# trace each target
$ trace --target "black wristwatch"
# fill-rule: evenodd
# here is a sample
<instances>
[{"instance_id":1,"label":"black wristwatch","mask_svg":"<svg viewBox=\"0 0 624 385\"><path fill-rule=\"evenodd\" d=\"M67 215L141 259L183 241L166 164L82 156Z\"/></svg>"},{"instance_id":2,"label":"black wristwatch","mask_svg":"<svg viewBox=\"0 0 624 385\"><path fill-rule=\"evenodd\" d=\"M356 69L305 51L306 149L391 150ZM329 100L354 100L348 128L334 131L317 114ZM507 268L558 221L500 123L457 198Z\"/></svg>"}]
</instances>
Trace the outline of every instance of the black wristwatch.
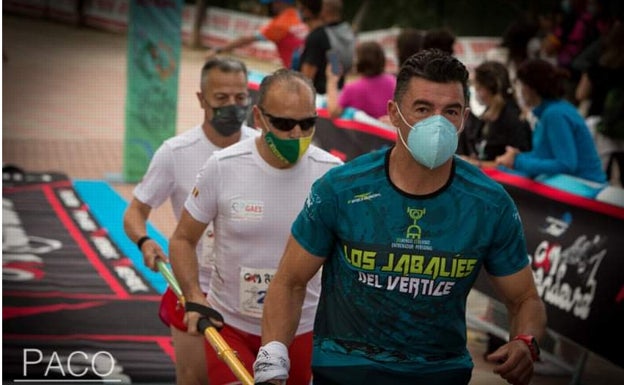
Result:
<instances>
[{"instance_id":1,"label":"black wristwatch","mask_svg":"<svg viewBox=\"0 0 624 385\"><path fill-rule=\"evenodd\" d=\"M512 339L513 341L518 340L523 341L529 348L533 362L539 360L540 354L540 349L537 341L535 337L531 335L527 335L521 334L519 335L518 335Z\"/></svg>"}]
</instances>

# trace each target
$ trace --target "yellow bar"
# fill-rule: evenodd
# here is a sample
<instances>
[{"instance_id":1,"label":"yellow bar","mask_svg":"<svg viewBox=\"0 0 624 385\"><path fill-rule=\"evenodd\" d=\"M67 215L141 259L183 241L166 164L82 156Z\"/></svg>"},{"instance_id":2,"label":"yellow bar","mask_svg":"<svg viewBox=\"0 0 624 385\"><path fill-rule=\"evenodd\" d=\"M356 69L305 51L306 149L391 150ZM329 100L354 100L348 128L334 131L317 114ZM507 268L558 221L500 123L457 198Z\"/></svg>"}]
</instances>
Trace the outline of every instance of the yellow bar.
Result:
<instances>
[{"instance_id":1,"label":"yellow bar","mask_svg":"<svg viewBox=\"0 0 624 385\"><path fill-rule=\"evenodd\" d=\"M235 351L231 348L214 327L209 327L205 329L204 335L215 350L219 358L228 365L230 369L241 382L245 385L253 385L254 381L252 377L238 358Z\"/></svg>"}]
</instances>

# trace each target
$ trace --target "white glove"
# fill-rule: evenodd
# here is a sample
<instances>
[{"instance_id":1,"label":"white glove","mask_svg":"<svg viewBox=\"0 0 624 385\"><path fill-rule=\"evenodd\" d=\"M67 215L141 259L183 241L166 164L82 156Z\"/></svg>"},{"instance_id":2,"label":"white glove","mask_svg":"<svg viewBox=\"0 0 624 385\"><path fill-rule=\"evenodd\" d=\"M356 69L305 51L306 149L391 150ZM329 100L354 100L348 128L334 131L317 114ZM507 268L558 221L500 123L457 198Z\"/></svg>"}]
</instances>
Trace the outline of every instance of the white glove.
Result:
<instances>
[{"instance_id":1,"label":"white glove","mask_svg":"<svg viewBox=\"0 0 624 385\"><path fill-rule=\"evenodd\" d=\"M270 380L284 380L288 379L288 374L290 367L290 362L287 347L282 343L278 341L272 341L260 348L255 362L254 363L254 379L255 383L266 382Z\"/></svg>"}]
</instances>

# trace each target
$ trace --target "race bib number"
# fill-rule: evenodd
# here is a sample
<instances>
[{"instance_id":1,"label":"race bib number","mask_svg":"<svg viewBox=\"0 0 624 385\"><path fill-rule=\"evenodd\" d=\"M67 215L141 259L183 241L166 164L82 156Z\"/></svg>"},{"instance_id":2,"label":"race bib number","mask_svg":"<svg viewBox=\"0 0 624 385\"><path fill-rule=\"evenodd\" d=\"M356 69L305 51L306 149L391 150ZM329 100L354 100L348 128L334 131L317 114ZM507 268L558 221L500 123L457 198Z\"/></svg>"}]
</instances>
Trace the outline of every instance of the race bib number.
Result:
<instances>
[{"instance_id":1,"label":"race bib number","mask_svg":"<svg viewBox=\"0 0 624 385\"><path fill-rule=\"evenodd\" d=\"M262 310L268 286L275 273L276 269L265 269L241 267L240 292L240 309L242 314L258 318L262 317Z\"/></svg>"}]
</instances>

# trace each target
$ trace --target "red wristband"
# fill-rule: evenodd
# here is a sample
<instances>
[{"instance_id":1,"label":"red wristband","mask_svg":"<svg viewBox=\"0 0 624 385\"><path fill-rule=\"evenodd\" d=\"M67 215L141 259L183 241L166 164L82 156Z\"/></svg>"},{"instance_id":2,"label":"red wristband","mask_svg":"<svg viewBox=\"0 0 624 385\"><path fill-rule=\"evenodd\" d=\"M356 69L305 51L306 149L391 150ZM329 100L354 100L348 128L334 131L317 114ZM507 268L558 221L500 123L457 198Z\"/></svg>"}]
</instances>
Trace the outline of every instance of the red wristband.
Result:
<instances>
[{"instance_id":1,"label":"red wristband","mask_svg":"<svg viewBox=\"0 0 624 385\"><path fill-rule=\"evenodd\" d=\"M540 354L540 349L538 344L537 341L534 336L520 334L513 338L512 341L518 340L524 342L529 348L533 362L539 360Z\"/></svg>"}]
</instances>

